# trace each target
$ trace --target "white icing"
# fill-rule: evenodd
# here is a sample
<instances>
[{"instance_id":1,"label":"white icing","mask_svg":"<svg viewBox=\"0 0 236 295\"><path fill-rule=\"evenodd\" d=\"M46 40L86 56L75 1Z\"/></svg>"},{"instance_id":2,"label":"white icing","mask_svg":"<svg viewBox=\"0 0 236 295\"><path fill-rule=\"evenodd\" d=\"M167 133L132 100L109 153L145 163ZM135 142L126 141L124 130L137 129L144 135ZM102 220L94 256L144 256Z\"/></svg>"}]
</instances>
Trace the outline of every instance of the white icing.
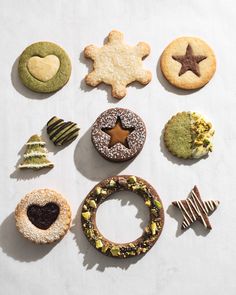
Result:
<instances>
[{"instance_id":1,"label":"white icing","mask_svg":"<svg viewBox=\"0 0 236 295\"><path fill-rule=\"evenodd\" d=\"M45 145L45 142L41 141L35 141L31 142L27 142L26 145Z\"/></svg>"},{"instance_id":2,"label":"white icing","mask_svg":"<svg viewBox=\"0 0 236 295\"><path fill-rule=\"evenodd\" d=\"M33 157L38 157L45 156L48 154L41 152L39 152L35 151L37 152L32 152L24 154L24 157L25 159Z\"/></svg>"},{"instance_id":3,"label":"white icing","mask_svg":"<svg viewBox=\"0 0 236 295\"><path fill-rule=\"evenodd\" d=\"M47 163L43 164L23 164L19 165L19 168L39 168L48 167L54 165L51 163Z\"/></svg>"}]
</instances>

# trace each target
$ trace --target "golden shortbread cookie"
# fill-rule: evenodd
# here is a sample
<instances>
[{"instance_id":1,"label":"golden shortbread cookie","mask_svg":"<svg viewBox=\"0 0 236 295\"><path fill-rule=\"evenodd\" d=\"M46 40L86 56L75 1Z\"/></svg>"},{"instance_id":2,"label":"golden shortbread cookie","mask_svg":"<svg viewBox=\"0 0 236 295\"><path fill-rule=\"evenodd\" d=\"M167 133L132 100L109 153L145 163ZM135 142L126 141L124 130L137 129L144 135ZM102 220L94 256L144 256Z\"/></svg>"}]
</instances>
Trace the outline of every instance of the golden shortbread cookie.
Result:
<instances>
[{"instance_id":1,"label":"golden shortbread cookie","mask_svg":"<svg viewBox=\"0 0 236 295\"><path fill-rule=\"evenodd\" d=\"M143 69L142 62L143 58L149 55L150 51L149 45L143 42L139 42L136 46L130 46L124 43L124 38L122 33L114 30L110 32L106 43L103 47L99 48L93 45L87 46L84 50L85 57L92 59L94 63L93 66L93 71L88 74L85 79L86 83L91 86L96 86L102 82L112 86L112 96L118 99L123 98L126 94L126 86L132 82L137 81L144 85L148 84L151 80L151 72Z\"/></svg>"},{"instance_id":2,"label":"golden shortbread cookie","mask_svg":"<svg viewBox=\"0 0 236 295\"><path fill-rule=\"evenodd\" d=\"M160 62L161 70L166 79L173 85L179 88L186 89L197 89L202 87L207 84L214 74L216 69L216 59L213 50L202 40L198 38L194 37L180 37L169 44L163 52L161 58Z\"/></svg>"}]
</instances>

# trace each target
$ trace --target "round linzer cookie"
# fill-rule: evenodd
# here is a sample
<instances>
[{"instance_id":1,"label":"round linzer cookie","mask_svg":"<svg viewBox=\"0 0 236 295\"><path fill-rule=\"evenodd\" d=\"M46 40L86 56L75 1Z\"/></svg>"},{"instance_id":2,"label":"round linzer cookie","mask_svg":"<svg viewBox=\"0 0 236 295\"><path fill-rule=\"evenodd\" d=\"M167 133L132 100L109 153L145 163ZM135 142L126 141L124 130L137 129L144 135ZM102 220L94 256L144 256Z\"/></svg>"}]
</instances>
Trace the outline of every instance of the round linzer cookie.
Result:
<instances>
[{"instance_id":1,"label":"round linzer cookie","mask_svg":"<svg viewBox=\"0 0 236 295\"><path fill-rule=\"evenodd\" d=\"M186 89L197 89L203 87L211 79L215 72L216 68L216 59L213 50L202 40L198 38L194 37L181 37L171 42L163 52L161 57L160 64L162 72L166 79L173 85L179 88Z\"/></svg>"},{"instance_id":2,"label":"round linzer cookie","mask_svg":"<svg viewBox=\"0 0 236 295\"><path fill-rule=\"evenodd\" d=\"M71 211L69 206L67 202L62 195L53 190L47 189L40 189L32 191L25 196L16 207L15 214L16 226L20 233L26 238L33 242L40 244L44 244L51 243L60 239L65 235L68 230L70 226L71 220Z\"/></svg>"},{"instance_id":3,"label":"round linzer cookie","mask_svg":"<svg viewBox=\"0 0 236 295\"><path fill-rule=\"evenodd\" d=\"M18 70L20 78L24 85L30 89L36 92L48 93L57 91L65 85L68 81L70 77L71 71L71 63L69 58L66 52L62 48L55 44L50 42L38 42L31 45L24 50L19 59Z\"/></svg>"},{"instance_id":4,"label":"round linzer cookie","mask_svg":"<svg viewBox=\"0 0 236 295\"><path fill-rule=\"evenodd\" d=\"M105 111L98 117L92 127L91 137L94 145L96 149L102 156L108 160L117 162L121 162L129 160L135 157L142 149L145 142L146 136L146 130L145 125L141 118L136 114L128 109L118 108L113 108Z\"/></svg>"},{"instance_id":5,"label":"round linzer cookie","mask_svg":"<svg viewBox=\"0 0 236 295\"><path fill-rule=\"evenodd\" d=\"M205 120L203 116L197 113L193 112L182 112L178 113L169 120L165 127L164 134L164 141L167 148L174 156L181 158L188 159L193 158L197 159L202 157L206 155L212 151L212 138L214 134L214 130L211 123Z\"/></svg>"},{"instance_id":6,"label":"round linzer cookie","mask_svg":"<svg viewBox=\"0 0 236 295\"><path fill-rule=\"evenodd\" d=\"M119 258L127 258L137 256L150 250L159 237L162 231L164 223L164 212L161 200L154 188L147 182L139 177L128 175L124 175L120 176L114 176L106 179L97 184L90 192L85 199L82 209L81 218L82 228L85 235L91 244L100 252L108 256ZM96 213L99 206L114 193L120 191L131 191L142 197L146 206L147 206L150 212L150 220L142 235L134 241L127 243L115 243L105 238L100 232L96 225Z\"/></svg>"}]
</instances>

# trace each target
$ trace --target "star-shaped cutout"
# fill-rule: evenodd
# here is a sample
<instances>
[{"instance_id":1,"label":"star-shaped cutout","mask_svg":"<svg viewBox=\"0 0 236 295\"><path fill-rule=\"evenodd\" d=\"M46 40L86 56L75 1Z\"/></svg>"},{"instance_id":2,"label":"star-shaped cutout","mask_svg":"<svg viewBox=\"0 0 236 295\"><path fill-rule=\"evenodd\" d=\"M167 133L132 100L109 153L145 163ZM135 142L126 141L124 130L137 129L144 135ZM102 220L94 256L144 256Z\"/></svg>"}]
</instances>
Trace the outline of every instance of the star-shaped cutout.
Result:
<instances>
[{"instance_id":1,"label":"star-shaped cutout","mask_svg":"<svg viewBox=\"0 0 236 295\"><path fill-rule=\"evenodd\" d=\"M178 75L180 76L184 74L186 72L190 70L191 71L196 75L199 77L200 77L199 63L208 57L200 55L193 55L193 50L190 44L188 44L185 55L181 56L177 55L172 56L172 58L180 63L181 63L182 66L180 70Z\"/></svg>"},{"instance_id":2,"label":"star-shaped cutout","mask_svg":"<svg viewBox=\"0 0 236 295\"><path fill-rule=\"evenodd\" d=\"M110 136L110 141L108 147L109 148L110 148L115 145L115 144L120 143L129 149L130 148L128 142L127 137L136 129L132 127L130 128L126 128L122 126L122 123L120 117L118 116L114 127L110 128L102 128L102 131L106 133Z\"/></svg>"},{"instance_id":3,"label":"star-shaped cutout","mask_svg":"<svg viewBox=\"0 0 236 295\"><path fill-rule=\"evenodd\" d=\"M203 224L205 228L211 229L212 228L210 223L208 217L218 206L219 205L219 201L215 201L211 200L207 201L202 201L200 194L196 186L194 186L194 187L190 193L190 194L186 200L175 201L171 203L180 209L183 216L184 217L181 229L185 229L187 228L193 223L197 220Z\"/></svg>"},{"instance_id":4,"label":"star-shaped cutout","mask_svg":"<svg viewBox=\"0 0 236 295\"><path fill-rule=\"evenodd\" d=\"M151 72L144 69L142 65L142 59L149 55L150 51L149 45L143 42L139 42L136 46L130 46L125 44L123 34L120 32L115 30L110 32L106 41L103 47L99 48L93 45L87 46L84 50L85 57L92 59L94 62L93 67L93 71L88 74L85 79L86 84L94 87L103 82L104 83L112 86L112 96L118 99L123 98L126 94L126 86L132 82L137 81L144 85L148 84L151 80Z\"/></svg>"}]
</instances>

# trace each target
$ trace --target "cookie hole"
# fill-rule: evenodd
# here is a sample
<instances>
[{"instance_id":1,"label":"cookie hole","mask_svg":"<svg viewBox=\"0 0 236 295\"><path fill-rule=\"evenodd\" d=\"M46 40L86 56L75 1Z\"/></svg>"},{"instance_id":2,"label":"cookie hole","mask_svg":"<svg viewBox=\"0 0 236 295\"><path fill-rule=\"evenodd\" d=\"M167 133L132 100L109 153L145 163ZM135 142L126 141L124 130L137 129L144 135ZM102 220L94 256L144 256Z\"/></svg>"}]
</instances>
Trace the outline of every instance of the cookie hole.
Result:
<instances>
[{"instance_id":1,"label":"cookie hole","mask_svg":"<svg viewBox=\"0 0 236 295\"><path fill-rule=\"evenodd\" d=\"M99 206L96 216L96 223L99 230L105 238L113 242L120 243L125 243L130 242L135 240L142 235L144 229L147 225L149 221L150 216L148 208L146 207L142 198L136 194L131 192L125 191L121 191L113 194L112 196Z\"/></svg>"},{"instance_id":2,"label":"cookie hole","mask_svg":"<svg viewBox=\"0 0 236 295\"><path fill-rule=\"evenodd\" d=\"M122 122L120 117L118 115L117 120L115 126L111 128L102 128L102 131L106 133L110 136L110 141L108 147L109 148L113 147L115 144L119 143L123 144L126 148L130 149L127 138L135 129L135 128L132 127L128 128L123 127Z\"/></svg>"}]
</instances>

